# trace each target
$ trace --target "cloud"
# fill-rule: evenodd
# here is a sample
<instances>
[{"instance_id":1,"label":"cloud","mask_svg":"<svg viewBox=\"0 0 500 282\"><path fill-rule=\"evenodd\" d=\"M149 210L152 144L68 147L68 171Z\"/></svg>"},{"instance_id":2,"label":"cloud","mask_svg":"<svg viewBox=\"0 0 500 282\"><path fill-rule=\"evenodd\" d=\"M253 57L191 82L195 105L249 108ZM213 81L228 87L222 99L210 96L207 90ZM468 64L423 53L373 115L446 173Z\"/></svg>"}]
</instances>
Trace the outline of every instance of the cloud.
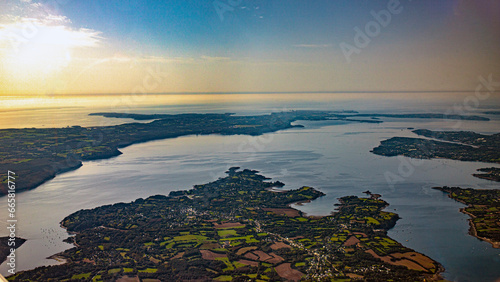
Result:
<instances>
[{"instance_id":1,"label":"cloud","mask_svg":"<svg viewBox=\"0 0 500 282\"><path fill-rule=\"evenodd\" d=\"M64 25L49 25L38 19L26 18L22 18L15 22L7 24L0 24L0 48L7 52L10 48L14 55L18 53L21 49L35 47L43 49L46 48L65 48L96 47L103 38L100 32L94 30L82 28L77 29ZM54 19L47 19L51 21Z\"/></svg>"},{"instance_id":2,"label":"cloud","mask_svg":"<svg viewBox=\"0 0 500 282\"><path fill-rule=\"evenodd\" d=\"M148 63L172 63L191 64L211 62L227 62L232 60L228 57L206 56L200 56L199 58L191 57L179 57L159 56L145 55L133 56L129 56L120 54L116 54L111 57L105 59L105 61L122 62Z\"/></svg>"},{"instance_id":3,"label":"cloud","mask_svg":"<svg viewBox=\"0 0 500 282\"><path fill-rule=\"evenodd\" d=\"M202 59L206 61L212 62L219 61L228 61L231 59L228 57L221 57L205 56L201 56L201 60Z\"/></svg>"},{"instance_id":4,"label":"cloud","mask_svg":"<svg viewBox=\"0 0 500 282\"><path fill-rule=\"evenodd\" d=\"M87 48L97 48L104 39L99 31L83 28L75 28L72 24L71 20L64 16L56 14L42 4L29 1L7 0L0 4L0 76L5 78L12 89L16 89L25 85L41 85L50 78L55 76L68 67L73 60L73 56L79 52L88 52Z\"/></svg>"},{"instance_id":5,"label":"cloud","mask_svg":"<svg viewBox=\"0 0 500 282\"><path fill-rule=\"evenodd\" d=\"M24 0L20 2L16 1L7 1L0 14L0 48L4 51L10 48L14 49L14 54L18 53L20 48L34 46L41 48L67 48L90 47L98 46L98 43L104 39L99 31L83 28L75 28L71 26L71 20L64 16L51 13L43 4ZM28 46L20 46L24 44Z\"/></svg>"},{"instance_id":6,"label":"cloud","mask_svg":"<svg viewBox=\"0 0 500 282\"><path fill-rule=\"evenodd\" d=\"M298 45L293 45L293 47L302 48L327 48L332 46L332 44L296 44Z\"/></svg>"}]
</instances>

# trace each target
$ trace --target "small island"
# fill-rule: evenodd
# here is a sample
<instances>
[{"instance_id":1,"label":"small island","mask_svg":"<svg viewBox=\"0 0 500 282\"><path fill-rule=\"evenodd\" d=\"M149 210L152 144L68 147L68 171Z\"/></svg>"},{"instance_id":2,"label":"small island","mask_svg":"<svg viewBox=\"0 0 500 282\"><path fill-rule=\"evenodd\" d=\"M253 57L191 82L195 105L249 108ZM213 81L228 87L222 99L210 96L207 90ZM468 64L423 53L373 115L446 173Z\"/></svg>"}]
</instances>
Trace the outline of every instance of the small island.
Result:
<instances>
[{"instance_id":1,"label":"small island","mask_svg":"<svg viewBox=\"0 0 500 282\"><path fill-rule=\"evenodd\" d=\"M420 129L412 132L416 134L425 137L428 139L419 138L399 137L395 137L382 141L380 145L371 151L375 154L386 156L394 156L401 155L413 158L425 159L442 158L464 161L474 161L494 163L500 163L500 133L489 135L485 135L467 131L433 131ZM498 174L499 168L479 169L487 174L473 174L473 176L495 181L500 181Z\"/></svg>"},{"instance_id":2,"label":"small island","mask_svg":"<svg viewBox=\"0 0 500 282\"><path fill-rule=\"evenodd\" d=\"M290 206L296 202L313 201L325 194L307 185L295 190L278 189L285 184L272 181L252 170L233 168L227 170L227 176L210 183L197 185L192 189L171 192L169 196L158 195L128 203L119 203L73 213L62 220L61 225L75 235L66 240L76 246L58 255L66 260L65 264L38 268L8 277L8 281L74 281L83 279L87 281L125 281L131 279L146 281L350 281L360 280L381 281L420 281L439 280L443 269L440 264L428 257L404 246L387 236L387 230L394 226L399 217L394 213L382 211L389 204L374 194L369 198L350 196L340 198L337 211L328 216L308 216Z\"/></svg>"},{"instance_id":3,"label":"small island","mask_svg":"<svg viewBox=\"0 0 500 282\"><path fill-rule=\"evenodd\" d=\"M435 187L433 188L446 193L451 198L468 206L459 210L470 216L470 228L469 233L473 236L485 241L491 243L494 248L500 248L500 190L482 190L469 188L465 189L457 187Z\"/></svg>"}]
</instances>

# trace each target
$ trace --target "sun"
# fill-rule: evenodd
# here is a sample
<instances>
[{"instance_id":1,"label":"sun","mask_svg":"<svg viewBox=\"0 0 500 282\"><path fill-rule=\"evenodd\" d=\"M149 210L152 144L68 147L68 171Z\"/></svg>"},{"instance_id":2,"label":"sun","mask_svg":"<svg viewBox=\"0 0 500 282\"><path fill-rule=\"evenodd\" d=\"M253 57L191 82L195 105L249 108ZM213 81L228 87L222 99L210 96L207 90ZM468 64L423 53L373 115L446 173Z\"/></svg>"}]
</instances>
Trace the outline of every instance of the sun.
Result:
<instances>
[{"instance_id":1,"label":"sun","mask_svg":"<svg viewBox=\"0 0 500 282\"><path fill-rule=\"evenodd\" d=\"M23 84L27 84L37 81L46 81L61 71L69 65L73 59L72 53L79 48L96 46L99 39L98 33L85 29L80 29L76 30L61 24L56 25L52 24L47 24L40 20L34 19L22 19L24 20L6 25L0 25L0 38L3 42L0 46L1 65L4 73L8 74L9 81Z\"/></svg>"},{"instance_id":2,"label":"sun","mask_svg":"<svg viewBox=\"0 0 500 282\"><path fill-rule=\"evenodd\" d=\"M91 46L92 42L85 41L85 36L69 29L63 26L45 26L37 24L32 26L34 27L31 38L12 38L15 33L23 35L22 25L11 27L11 30L3 31L8 33L6 37L10 35L10 40L17 40L17 42L11 42L12 48L4 50L4 54L5 62L4 67L10 72L21 78L29 74L36 74L40 76L47 76L60 71L70 63L72 58L71 56L72 50L78 47Z\"/></svg>"},{"instance_id":3,"label":"sun","mask_svg":"<svg viewBox=\"0 0 500 282\"><path fill-rule=\"evenodd\" d=\"M8 66L9 70L17 74L24 73L34 73L45 76L50 75L61 70L71 62L71 46L64 37L65 35L59 32L61 37L57 36L58 31L53 31L52 28L44 28L44 34L40 34L38 38L33 39L30 43L24 44L17 50L10 54L8 61Z\"/></svg>"}]
</instances>

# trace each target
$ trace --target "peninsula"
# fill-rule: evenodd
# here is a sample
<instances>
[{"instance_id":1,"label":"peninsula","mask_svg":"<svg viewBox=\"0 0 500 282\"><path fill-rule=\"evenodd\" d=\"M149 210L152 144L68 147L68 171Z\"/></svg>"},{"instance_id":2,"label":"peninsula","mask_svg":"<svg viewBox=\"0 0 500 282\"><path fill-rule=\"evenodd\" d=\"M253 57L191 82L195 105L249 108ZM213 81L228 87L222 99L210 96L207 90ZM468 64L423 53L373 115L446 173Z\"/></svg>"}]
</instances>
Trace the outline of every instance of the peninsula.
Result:
<instances>
[{"instance_id":1,"label":"peninsula","mask_svg":"<svg viewBox=\"0 0 500 282\"><path fill-rule=\"evenodd\" d=\"M482 172L473 174L473 176L484 179L489 180L500 182L500 168L492 167L488 167L490 168L481 168L476 171Z\"/></svg>"},{"instance_id":2,"label":"peninsula","mask_svg":"<svg viewBox=\"0 0 500 282\"><path fill-rule=\"evenodd\" d=\"M487 135L466 131L434 131L421 129L412 131L416 134L427 138L395 137L382 141L380 145L371 151L375 154L386 156L394 156L401 155L414 158L426 159L439 158L443 158L464 161L474 161L494 163L500 163L500 133L491 135ZM495 181L500 181L498 176L499 168L485 168L479 170L487 174L474 174L474 176Z\"/></svg>"},{"instance_id":3,"label":"peninsula","mask_svg":"<svg viewBox=\"0 0 500 282\"><path fill-rule=\"evenodd\" d=\"M93 127L83 127L77 126L62 128L55 128L39 129L35 128L13 129L0 129L0 196L7 194L7 172L12 171L16 173L16 188L18 192L24 190L34 188L52 178L59 173L75 169L81 166L83 161L109 158L122 154L118 149L132 144L154 140L179 137L179 136L216 134L231 135L238 134L257 135L300 126L293 126L292 122L298 120L324 120L336 117L336 112L300 111L293 111L259 116L235 116L231 114L193 114L159 115L113 114L97 114L112 117L127 117L137 119L156 119L148 123L130 123L113 126Z\"/></svg>"},{"instance_id":4,"label":"peninsula","mask_svg":"<svg viewBox=\"0 0 500 282\"><path fill-rule=\"evenodd\" d=\"M121 203L75 212L62 220L61 225L76 235L67 239L76 246L58 255L68 262L62 265L41 267L9 277L9 281L71 281L81 279L88 281L107 281L125 278L152 281L318 281L342 280L399 281L426 281L440 279L439 273L444 269L437 262L400 244L387 236L387 230L394 226L399 217L394 213L382 211L389 204L377 197L363 198L351 196L341 198L336 212L329 216L309 217L289 206L295 202L312 201L325 194L308 186L293 190L281 190L273 187L282 187L283 183L270 181L256 171L234 167L227 171L227 176L207 184L196 185L193 189L171 192L169 196L154 196L129 203Z\"/></svg>"},{"instance_id":5,"label":"peninsula","mask_svg":"<svg viewBox=\"0 0 500 282\"><path fill-rule=\"evenodd\" d=\"M469 233L473 236L485 241L491 243L494 248L500 248L500 190L493 190L465 189L457 187L435 187L433 188L446 193L451 198L468 206L459 210L472 218L469 219L470 227Z\"/></svg>"}]
</instances>

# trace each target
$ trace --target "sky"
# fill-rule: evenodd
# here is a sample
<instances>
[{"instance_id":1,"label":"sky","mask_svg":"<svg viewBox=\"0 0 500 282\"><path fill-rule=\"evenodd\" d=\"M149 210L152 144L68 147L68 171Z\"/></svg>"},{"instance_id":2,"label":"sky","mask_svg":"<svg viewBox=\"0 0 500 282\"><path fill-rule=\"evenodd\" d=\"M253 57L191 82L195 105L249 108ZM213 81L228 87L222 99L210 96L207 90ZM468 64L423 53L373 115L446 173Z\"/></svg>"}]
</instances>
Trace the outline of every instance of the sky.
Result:
<instances>
[{"instance_id":1,"label":"sky","mask_svg":"<svg viewBox=\"0 0 500 282\"><path fill-rule=\"evenodd\" d=\"M0 95L41 95L64 94L206 92L369 91L473 91L478 84L478 77L492 75L494 81L500 81L500 1L492 0L467 1L463 0L353 0L345 1L318 0L312 1L300 0L119 0L0 0Z\"/></svg>"}]
</instances>

